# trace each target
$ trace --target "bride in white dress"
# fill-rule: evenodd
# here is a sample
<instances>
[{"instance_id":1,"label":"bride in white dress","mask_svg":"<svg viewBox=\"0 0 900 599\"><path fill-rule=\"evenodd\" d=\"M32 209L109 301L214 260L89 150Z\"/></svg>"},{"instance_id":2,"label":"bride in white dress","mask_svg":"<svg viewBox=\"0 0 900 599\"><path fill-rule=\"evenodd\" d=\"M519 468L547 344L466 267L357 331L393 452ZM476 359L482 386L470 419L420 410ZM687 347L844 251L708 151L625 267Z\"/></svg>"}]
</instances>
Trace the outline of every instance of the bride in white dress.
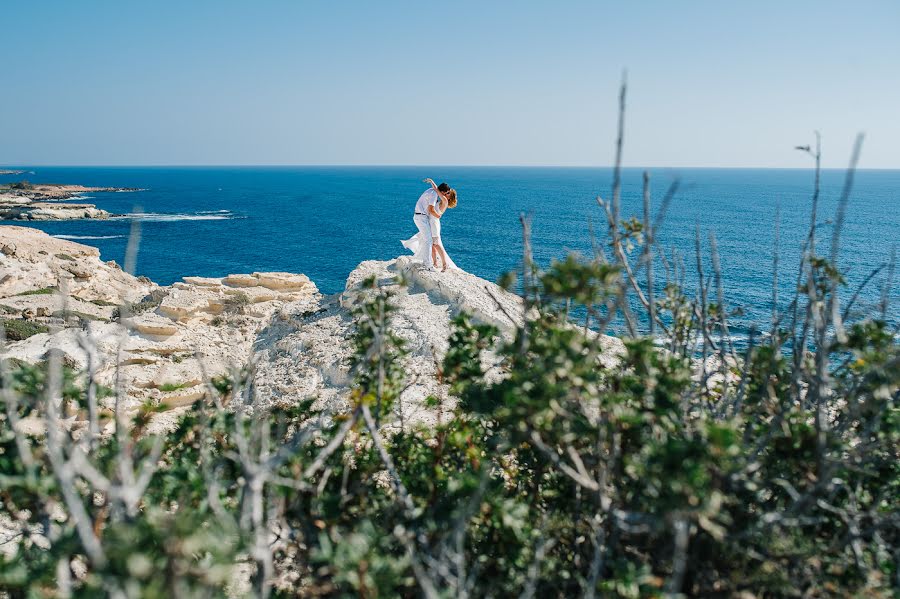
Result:
<instances>
[{"instance_id":1,"label":"bride in white dress","mask_svg":"<svg viewBox=\"0 0 900 599\"><path fill-rule=\"evenodd\" d=\"M446 191L437 186L431 178L424 181L430 183L432 188L423 193L416 206L414 221L420 231L411 238L400 243L414 253L414 259L423 263L430 269L441 268L442 271L459 269L447 253L443 245L440 232L441 227L440 219L447 208L454 208L457 204L456 192L448 186Z\"/></svg>"}]
</instances>

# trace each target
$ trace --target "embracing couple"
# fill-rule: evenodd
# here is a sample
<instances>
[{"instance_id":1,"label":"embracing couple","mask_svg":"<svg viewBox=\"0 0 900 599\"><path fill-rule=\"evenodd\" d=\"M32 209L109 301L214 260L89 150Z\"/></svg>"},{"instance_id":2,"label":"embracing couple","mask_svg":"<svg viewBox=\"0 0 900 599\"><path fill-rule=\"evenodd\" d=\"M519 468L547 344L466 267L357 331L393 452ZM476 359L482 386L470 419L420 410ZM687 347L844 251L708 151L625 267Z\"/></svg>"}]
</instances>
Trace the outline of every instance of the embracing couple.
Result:
<instances>
[{"instance_id":1,"label":"embracing couple","mask_svg":"<svg viewBox=\"0 0 900 599\"><path fill-rule=\"evenodd\" d=\"M415 253L414 258L423 263L431 270L437 270L458 269L448 255L443 246L440 233L440 219L447 208L454 208L457 204L457 193L446 183L436 185L432 179L428 178L423 181L432 186L422 194L417 201L414 212L414 222L418 229L418 233L410 239L402 242L403 246Z\"/></svg>"}]
</instances>

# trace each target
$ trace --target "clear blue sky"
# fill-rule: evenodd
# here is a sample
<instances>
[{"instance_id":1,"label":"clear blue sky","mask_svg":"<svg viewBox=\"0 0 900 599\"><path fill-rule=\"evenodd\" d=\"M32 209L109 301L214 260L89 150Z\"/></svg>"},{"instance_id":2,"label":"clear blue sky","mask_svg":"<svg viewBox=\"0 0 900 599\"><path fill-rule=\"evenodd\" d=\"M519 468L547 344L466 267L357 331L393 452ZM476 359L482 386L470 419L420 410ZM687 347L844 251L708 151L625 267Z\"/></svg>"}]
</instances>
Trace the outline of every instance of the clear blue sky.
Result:
<instances>
[{"instance_id":1,"label":"clear blue sky","mask_svg":"<svg viewBox=\"0 0 900 599\"><path fill-rule=\"evenodd\" d=\"M793 146L811 141L816 128L823 133L826 166L844 167L856 131L867 132L862 167L900 169L900 1L764 1L506 2L172 1L132 2L4 0L0 9L0 164L51 165L307 164L606 165L612 161L616 91L623 68L630 79L625 161L634 166L808 166Z\"/></svg>"}]
</instances>

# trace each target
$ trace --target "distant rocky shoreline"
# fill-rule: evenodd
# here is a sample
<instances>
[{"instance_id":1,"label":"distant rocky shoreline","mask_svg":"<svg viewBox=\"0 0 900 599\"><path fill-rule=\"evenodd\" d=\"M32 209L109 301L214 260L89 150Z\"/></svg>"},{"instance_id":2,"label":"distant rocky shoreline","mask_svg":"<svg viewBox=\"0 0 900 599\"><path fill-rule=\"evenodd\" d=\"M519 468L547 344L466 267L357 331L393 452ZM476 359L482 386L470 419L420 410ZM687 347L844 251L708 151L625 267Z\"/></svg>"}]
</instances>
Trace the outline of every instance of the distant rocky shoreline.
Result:
<instances>
[{"instance_id":1,"label":"distant rocky shoreline","mask_svg":"<svg viewBox=\"0 0 900 599\"><path fill-rule=\"evenodd\" d=\"M81 185L61 184L31 184L24 181L0 186L0 220L22 220L39 221L89 219L105 219L115 216L120 216L98 208L94 204L84 203L61 203L86 193L113 192L129 192L142 191L138 188L104 187L90 187ZM0 174L21 174L21 171L0 171Z\"/></svg>"}]
</instances>

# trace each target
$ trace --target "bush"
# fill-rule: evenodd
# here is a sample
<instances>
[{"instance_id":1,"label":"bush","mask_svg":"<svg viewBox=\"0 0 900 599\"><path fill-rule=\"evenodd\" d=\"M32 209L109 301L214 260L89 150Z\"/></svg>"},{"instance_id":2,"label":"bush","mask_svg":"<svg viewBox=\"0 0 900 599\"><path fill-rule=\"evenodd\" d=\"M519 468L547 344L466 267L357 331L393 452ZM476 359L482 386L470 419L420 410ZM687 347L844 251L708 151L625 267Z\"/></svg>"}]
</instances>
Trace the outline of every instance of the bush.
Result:
<instances>
[{"instance_id":1,"label":"bush","mask_svg":"<svg viewBox=\"0 0 900 599\"><path fill-rule=\"evenodd\" d=\"M106 300L100 299L89 300L90 302L98 306L105 307L116 307L119 305L115 302L111 302Z\"/></svg>"},{"instance_id":2,"label":"bush","mask_svg":"<svg viewBox=\"0 0 900 599\"><path fill-rule=\"evenodd\" d=\"M242 292L237 292L224 298L223 307L224 314L233 316L244 314L251 302L248 296Z\"/></svg>"},{"instance_id":3,"label":"bush","mask_svg":"<svg viewBox=\"0 0 900 599\"><path fill-rule=\"evenodd\" d=\"M72 583L84 594L138 585L145 589L183 588L193 593L221 593L241 555L253 555L252 587L264 596L277 576L290 581L279 594L418 596L424 588L452 589L470 583L478 596L511 596L527 591L554 597L580 595L592 589L601 596L661 596L672 590L695 596L732 596L748 590L765 596L792 596L798 588L814 596L853 595L890 597L897 570L892 550L900 539L896 499L900 485L900 410L897 405L900 347L882 321L846 323L847 339L829 344L828 353L853 357L830 365L829 392L810 397L819 379L806 362L797 373L777 334L739 359L737 374L716 387L701 383L697 363L681 351L661 350L647 336L628 339L614 366L602 366L604 338L568 323L565 311L611 296L623 283L593 263L572 258L541 273L531 264L525 293L533 314L510 342L501 341L492 327L474 324L463 313L455 321L442 372L460 402L450 417L434 428L403 428L386 437L375 419L392 417L392 399L403 385L402 342L390 332L391 296L373 285L357 313L356 383L349 412L323 424L309 402L252 416L252 372L245 370L210 383L221 396L197 404L165 439L134 437L134 446L109 438L62 438L29 447L26 461L10 428L1 428L4 488L10 513L22 514L16 561L0 563L0 580L7 589L51 589L58 584L59 561L75 570L74 558L89 569ZM78 474L78 499L65 499L60 486L72 482L53 465L53 446L88 442L93 470ZM40 415L47 378L30 366L14 377L19 400L4 419ZM115 482L125 450L136 471L154 472L137 493L94 485L99 476ZM47 493L66 508L59 540L40 550ZM485 377L484 358L488 349L500 358L504 377ZM134 431L144 430L154 409L147 407L135 417ZM69 401L85 407L85 392L67 383ZM577 289L559 290L562 280L582 280ZM79 533L77 505L91 526ZM272 527L287 532L270 546Z\"/></svg>"},{"instance_id":4,"label":"bush","mask_svg":"<svg viewBox=\"0 0 900 599\"><path fill-rule=\"evenodd\" d=\"M157 388L163 392L171 392L179 390L186 387L186 384L182 383L164 383Z\"/></svg>"},{"instance_id":5,"label":"bush","mask_svg":"<svg viewBox=\"0 0 900 599\"><path fill-rule=\"evenodd\" d=\"M20 341L28 338L34 335L42 333L47 333L50 329L45 325L27 320L17 319L2 319L0 321L4 329L7 341Z\"/></svg>"},{"instance_id":6,"label":"bush","mask_svg":"<svg viewBox=\"0 0 900 599\"><path fill-rule=\"evenodd\" d=\"M159 306L165 296L165 290L156 289L138 302L131 303L127 303L113 310L112 319L119 320L123 314L131 315L135 315L154 310Z\"/></svg>"},{"instance_id":7,"label":"bush","mask_svg":"<svg viewBox=\"0 0 900 599\"><path fill-rule=\"evenodd\" d=\"M30 290L16 294L19 296L42 295L50 295L55 293L59 290L55 287L48 287L32 290Z\"/></svg>"}]
</instances>

